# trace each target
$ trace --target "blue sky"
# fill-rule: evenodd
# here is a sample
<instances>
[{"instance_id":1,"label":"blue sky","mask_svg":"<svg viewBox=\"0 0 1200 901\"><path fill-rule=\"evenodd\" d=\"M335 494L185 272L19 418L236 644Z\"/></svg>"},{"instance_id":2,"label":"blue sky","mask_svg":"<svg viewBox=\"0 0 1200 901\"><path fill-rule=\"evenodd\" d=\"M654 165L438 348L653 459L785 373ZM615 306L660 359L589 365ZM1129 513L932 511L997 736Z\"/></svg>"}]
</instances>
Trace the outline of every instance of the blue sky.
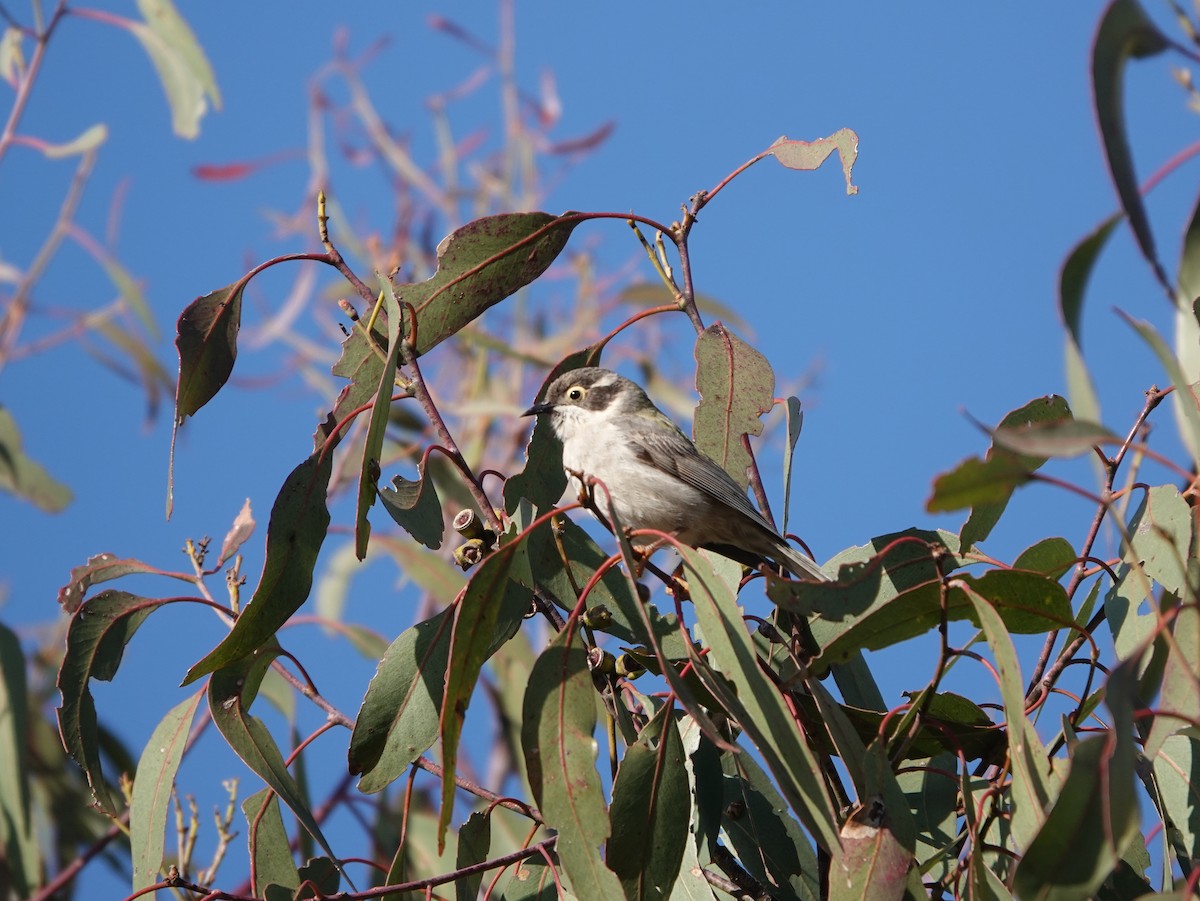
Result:
<instances>
[{"instance_id":1,"label":"blue sky","mask_svg":"<svg viewBox=\"0 0 1200 901\"><path fill-rule=\"evenodd\" d=\"M933 476L987 445L962 411L989 423L1035 396L1065 391L1055 292L1058 267L1075 242L1117 207L1090 108L1089 49L1099 11L1090 4L1039 5L766 3L751 8L711 3L517 4L517 70L530 90L551 70L564 108L558 137L582 135L612 119L612 137L556 186L548 210L629 210L670 222L683 202L783 135L809 139L849 126L859 133L858 196L846 197L837 167L795 174L765 161L742 177L703 213L692 242L698 288L737 308L783 384L817 376L804 392L806 415L792 517L819 559L908 525L958 527L959 517L930 517L923 508ZM192 143L176 139L153 70L129 36L94 21L68 20L57 35L21 130L60 142L103 120L110 133L78 218L102 235L114 193L124 192L118 256L140 278L163 333L158 356L174 374L173 322L184 305L274 254L306 248L273 237L264 210L294 210L308 177L302 160L286 161L246 180L220 184L194 179L192 166L252 159L304 146L308 78L328 58L335 29L344 26L354 51L391 36L367 74L374 100L389 122L411 132L416 155L431 151L423 98L465 79L481 62L471 51L426 26L429 13L445 13L492 40L497 13L486 4L456 11L425 2L362 2L297 11L293 3L180 3L212 63L225 101ZM178 567L185 537L222 534L248 496L261 522L246 571L255 579L267 511L284 476L305 455L317 410L297 381L254 390L234 386L185 427L179 448L175 518L162 521L170 413L146 426L139 393L69 345L8 365L0 375L0 400L18 419L28 451L76 491L73 507L56 517L0 495L2 620L27 632L55 615L54 595L72 567L102 550ZM1123 432L1151 383L1168 381L1112 308L1169 326L1168 308L1123 229L1096 269L1084 333L1109 426ZM179 692L170 686L220 636L216 624L188 617L145 627L115 688L96 691L102 715L144 679L146 697L127 716L128 741L137 749ZM73 168L17 147L0 166L0 260L27 266L55 215ZM1128 87L1135 158L1143 178L1194 139L1195 121L1163 61L1133 66ZM1091 516L1085 504L1043 488L1019 495L1010 526L987 547L1008 558L1033 539L1059 533L1078 543ZM111 301L111 288L95 265L76 250L64 252L38 290L38 304L81 311ZM1149 202L1169 271L1195 191L1194 162L1160 188ZM333 188L353 219L387 222L386 193L334 157ZM623 223L588 224L575 239L602 242L601 258L617 267L637 257ZM412 610L389 603L354 601L354 613L390 636L409 623ZM357 660L326 690L344 710L354 711L373 666ZM462 131L496 123L495 93L485 91L455 111ZM691 366L690 343L680 340L663 364L684 377ZM270 372L273 364L244 355L239 373ZM44 318L30 323L29 338L53 329ZM103 8L132 17L135 5L111 2ZM1168 450L1174 424L1158 416ZM265 296L283 296L289 275Z\"/></svg>"}]
</instances>

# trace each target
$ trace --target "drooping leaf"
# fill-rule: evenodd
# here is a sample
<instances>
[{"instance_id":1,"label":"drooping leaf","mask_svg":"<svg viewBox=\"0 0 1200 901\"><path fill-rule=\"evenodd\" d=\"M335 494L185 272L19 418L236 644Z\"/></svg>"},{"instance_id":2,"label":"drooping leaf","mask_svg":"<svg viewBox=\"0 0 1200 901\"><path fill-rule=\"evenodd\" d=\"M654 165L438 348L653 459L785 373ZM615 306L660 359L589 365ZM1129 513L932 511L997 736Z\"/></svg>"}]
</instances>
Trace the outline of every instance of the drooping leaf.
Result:
<instances>
[{"instance_id":1,"label":"drooping leaf","mask_svg":"<svg viewBox=\"0 0 1200 901\"><path fill-rule=\"evenodd\" d=\"M934 482L932 492L926 503L926 510L931 513L952 511L965 508L1006 503L1014 489L1030 481L1031 471L1011 456L996 456L985 459L970 457L958 465L955 469L938 476Z\"/></svg>"},{"instance_id":2,"label":"drooping leaf","mask_svg":"<svg viewBox=\"0 0 1200 901\"><path fill-rule=\"evenodd\" d=\"M621 881L628 899L661 899L669 896L679 871L687 839L690 805L688 777L684 765L684 749L675 723L673 705L663 705L647 724L622 758L613 786L610 813L614 831L607 844L606 861ZM654 836L654 841L647 841L645 836Z\"/></svg>"},{"instance_id":3,"label":"drooping leaf","mask_svg":"<svg viewBox=\"0 0 1200 901\"><path fill-rule=\"evenodd\" d=\"M1074 420L1041 424L1032 424L1026 427L998 429L993 435L995 445L1025 456L1048 458L1055 457L1068 458L1091 452L1096 445L1109 444L1119 445L1122 439L1110 430L1097 423Z\"/></svg>"},{"instance_id":4,"label":"drooping leaf","mask_svg":"<svg viewBox=\"0 0 1200 901\"><path fill-rule=\"evenodd\" d=\"M229 379L236 357L243 290L246 282L242 280L198 298L186 307L178 320L176 343L180 359L180 368L176 394L175 423L177 427L211 400Z\"/></svg>"},{"instance_id":5,"label":"drooping leaf","mask_svg":"<svg viewBox=\"0 0 1200 901\"><path fill-rule=\"evenodd\" d=\"M458 844L455 863L459 870L482 862L488 858L491 841L491 821L489 813L476 811L472 813L458 830ZM458 901L477 901L484 873L479 872L455 881L455 890Z\"/></svg>"},{"instance_id":6,"label":"drooping leaf","mask_svg":"<svg viewBox=\"0 0 1200 901\"><path fill-rule=\"evenodd\" d=\"M698 449L720 465L744 489L748 484L747 469L752 461L742 442L743 435L760 435L764 427L760 417L772 408L774 400L774 374L765 357L718 322L707 328L697 339L694 351L697 363L696 386L701 398L694 415L693 433Z\"/></svg>"},{"instance_id":7,"label":"drooping leaf","mask_svg":"<svg viewBox=\"0 0 1200 901\"><path fill-rule=\"evenodd\" d=\"M378 493L389 515L420 543L435 551L441 547L445 530L444 515L434 482L426 473L422 473L415 482L398 475L392 478L392 488L381 488Z\"/></svg>"},{"instance_id":8,"label":"drooping leaf","mask_svg":"<svg viewBox=\"0 0 1200 901\"><path fill-rule=\"evenodd\" d=\"M403 774L415 759L437 740L454 608L446 608L435 616L406 630L388 647L369 685L356 719L348 753L349 772L362 775L359 789L369 793L381 790Z\"/></svg>"},{"instance_id":9,"label":"drooping leaf","mask_svg":"<svg viewBox=\"0 0 1200 901\"><path fill-rule=\"evenodd\" d=\"M253 532L256 525L252 512L249 498L247 498L222 542L221 551L216 566L220 566L233 557Z\"/></svg>"},{"instance_id":10,"label":"drooping leaf","mask_svg":"<svg viewBox=\"0 0 1200 901\"><path fill-rule=\"evenodd\" d=\"M178 136L191 139L199 135L199 123L206 111L208 102L219 108L221 101L210 65L190 28L169 0L138 0L139 9L147 24L132 22L126 26L141 43L155 67L172 112L173 129Z\"/></svg>"},{"instance_id":11,"label":"drooping leaf","mask_svg":"<svg viewBox=\"0 0 1200 901\"><path fill-rule=\"evenodd\" d=\"M689 589L704 640L710 651L707 660L724 679L706 679L706 684L759 750L795 814L825 848L833 848L838 841L836 817L815 756L779 691L762 672L729 579L720 577L717 567L732 572L734 586L740 577L740 567L723 558L684 548L680 550L686 565ZM699 658L693 656L693 665L702 676L708 668L699 666Z\"/></svg>"},{"instance_id":12,"label":"drooping leaf","mask_svg":"<svg viewBox=\"0 0 1200 901\"><path fill-rule=\"evenodd\" d=\"M293 890L299 888L300 880L281 815L278 796L267 787L243 800L242 810L247 822L247 840L250 858L255 867L254 893L260 897L265 897L269 886L273 885Z\"/></svg>"},{"instance_id":13,"label":"drooping leaf","mask_svg":"<svg viewBox=\"0 0 1200 901\"><path fill-rule=\"evenodd\" d=\"M1066 331L1064 356L1070 406L1082 420L1096 422L1101 420L1100 404L1082 353L1082 312L1087 284L1096 260L1116 227L1125 217L1118 213L1109 217L1072 249L1064 261L1059 278L1059 310Z\"/></svg>"},{"instance_id":14,"label":"drooping leaf","mask_svg":"<svg viewBox=\"0 0 1200 901\"><path fill-rule=\"evenodd\" d=\"M400 337L402 322L401 310L392 282L386 279L382 294L387 330L387 351L383 369L372 406L363 447L360 470L355 525L355 542L356 556L360 561L365 559L371 530L368 513L375 500L380 473L380 462L397 367L402 348ZM418 486L418 501L421 492Z\"/></svg>"},{"instance_id":15,"label":"drooping leaf","mask_svg":"<svg viewBox=\"0 0 1200 901\"><path fill-rule=\"evenodd\" d=\"M790 514L791 486L793 460L797 443L803 426L803 415L799 398L789 396L785 401L787 438L784 448L783 457L783 479L784 503L781 530L781 534L787 535Z\"/></svg>"},{"instance_id":16,"label":"drooping leaf","mask_svg":"<svg viewBox=\"0 0 1200 901\"><path fill-rule=\"evenodd\" d=\"M567 477L562 467L561 446L547 418L538 416L526 452L527 463L523 470L507 479L504 486L505 509L510 514L515 512L521 499L526 498L538 512L544 512L556 504L562 496L567 484ZM536 396L540 401L550 384L561 374L584 365L591 353L586 349L571 354L558 363L547 375ZM592 364L598 363L598 353Z\"/></svg>"},{"instance_id":17,"label":"drooping leaf","mask_svg":"<svg viewBox=\"0 0 1200 901\"><path fill-rule=\"evenodd\" d=\"M72 501L73 493L69 487L53 478L46 470L23 451L21 436L14 419L8 411L0 405L0 491L6 491L29 501L45 512L61 512Z\"/></svg>"},{"instance_id":18,"label":"drooping leaf","mask_svg":"<svg viewBox=\"0 0 1200 901\"><path fill-rule=\"evenodd\" d=\"M857 194L858 188L852 182L852 169L857 158L858 136L853 130L844 127L826 138L822 138L809 142L789 139L785 136L779 138L769 147L769 152L786 168L801 170L813 170L821 166L831 153L837 152L841 163L848 196Z\"/></svg>"},{"instance_id":19,"label":"drooping leaf","mask_svg":"<svg viewBox=\"0 0 1200 901\"><path fill-rule=\"evenodd\" d=\"M331 858L336 858L306 801L299 785L288 770L283 757L270 733L262 722L250 713L250 707L259 690L263 677L279 650L278 646L264 646L248 656L241 657L213 672L208 685L208 701L213 722L231 748L251 770L266 782L293 813L301 825Z\"/></svg>"},{"instance_id":20,"label":"drooping leaf","mask_svg":"<svg viewBox=\"0 0 1200 901\"><path fill-rule=\"evenodd\" d=\"M1138 245L1160 283L1170 291L1170 285L1156 252L1154 240L1139 188L1126 128L1124 105L1124 81L1126 64L1131 59L1142 59L1158 54L1171 46L1136 0L1112 0L1103 13L1093 46L1091 71L1095 109L1110 172L1123 210L1128 218Z\"/></svg>"},{"instance_id":21,"label":"drooping leaf","mask_svg":"<svg viewBox=\"0 0 1200 901\"><path fill-rule=\"evenodd\" d=\"M1105 697L1113 715L1112 729L1107 733L1082 740L1072 748L1069 772L1044 823L1016 867L1012 885L1017 896L1055 901L1091 897L1118 864L1122 853L1139 827L1134 774L1133 709L1136 692L1135 662L1130 661L1113 670Z\"/></svg>"},{"instance_id":22,"label":"drooping leaf","mask_svg":"<svg viewBox=\"0 0 1200 901\"><path fill-rule=\"evenodd\" d=\"M648 308L674 303L674 297L664 283L644 281L631 284L617 294L615 301L642 308ZM708 316L728 323L733 327L743 331L749 328L749 324L733 306L702 292L695 292L693 296L698 310Z\"/></svg>"},{"instance_id":23,"label":"drooping leaf","mask_svg":"<svg viewBox=\"0 0 1200 901\"><path fill-rule=\"evenodd\" d=\"M453 800L456 789L454 779L458 745L468 705L483 664L490 655L519 628L523 615L530 609L531 597L512 577L511 569L527 569L524 542L510 541L493 552L479 565L455 607L439 729L442 745L443 778L442 783L442 810L439 822L439 843L453 812Z\"/></svg>"},{"instance_id":24,"label":"drooping leaf","mask_svg":"<svg viewBox=\"0 0 1200 901\"><path fill-rule=\"evenodd\" d=\"M1164 368L1179 397L1176 408L1180 414L1183 427L1185 445L1190 448L1200 449L1200 397L1197 392L1200 386L1191 384L1180 363L1169 346L1151 323L1124 316L1129 325L1139 334L1155 354ZM1193 450L1193 462L1200 466L1200 456Z\"/></svg>"},{"instance_id":25,"label":"drooping leaf","mask_svg":"<svg viewBox=\"0 0 1200 901\"><path fill-rule=\"evenodd\" d=\"M314 452L287 477L273 505L267 528L266 553L262 575L252 598L222 642L189 670L184 680L185 685L232 662L247 656L271 638L276 632L306 600L311 589L313 570L330 521L326 498L333 462L333 451L339 440L339 433L330 434L335 423L330 418L316 431Z\"/></svg>"},{"instance_id":26,"label":"drooping leaf","mask_svg":"<svg viewBox=\"0 0 1200 901\"><path fill-rule=\"evenodd\" d=\"M0 857L4 862L4 874L12 891L19 897L30 896L34 887L40 883L41 855L32 813L30 792L29 741L30 722L25 667L26 661L16 634L0 623L0 759L9 762L0 768Z\"/></svg>"},{"instance_id":27,"label":"drooping leaf","mask_svg":"<svg viewBox=\"0 0 1200 901\"><path fill-rule=\"evenodd\" d=\"M110 553L101 553L88 558L86 563L72 569L68 583L60 588L57 595L57 600L65 613L73 613L78 609L91 586L132 574L160 574L161 570L135 559L121 559Z\"/></svg>"},{"instance_id":28,"label":"drooping leaf","mask_svg":"<svg viewBox=\"0 0 1200 901\"><path fill-rule=\"evenodd\" d=\"M57 710L59 729L64 748L83 770L96 803L114 816L120 812L103 776L100 757L100 742L94 702L88 683L93 678L111 682L117 671L126 645L147 617L166 602L158 599L150 599L114 590L105 590L78 609L68 628L66 652L58 674L57 684L63 703Z\"/></svg>"},{"instance_id":29,"label":"drooping leaf","mask_svg":"<svg viewBox=\"0 0 1200 901\"><path fill-rule=\"evenodd\" d=\"M597 700L588 661L577 630L565 629L557 635L535 663L525 698L522 731L522 741L531 788L546 825L558 831L556 849L576 897L605 901L623 901L625 894L615 873L606 867L598 851L611 835L611 821L595 764L596 744Z\"/></svg>"},{"instance_id":30,"label":"drooping leaf","mask_svg":"<svg viewBox=\"0 0 1200 901\"><path fill-rule=\"evenodd\" d=\"M60 159L72 156L81 155L97 148L107 140L108 134L107 126L103 123L98 123L87 128L75 138L67 142L58 144L47 144L41 147L41 152L49 159Z\"/></svg>"},{"instance_id":31,"label":"drooping leaf","mask_svg":"<svg viewBox=\"0 0 1200 901\"><path fill-rule=\"evenodd\" d=\"M170 806L175 777L180 765L193 718L203 693L197 692L172 708L153 731L144 749L136 771L130 809L130 841L133 872L132 887L135 892L158 881L163 859L166 820Z\"/></svg>"},{"instance_id":32,"label":"drooping leaf","mask_svg":"<svg viewBox=\"0 0 1200 901\"><path fill-rule=\"evenodd\" d=\"M1184 236L1177 277L1175 332L1174 349L1186 384L1194 384L1200 380L1200 321L1197 314L1197 301L1200 297L1200 200L1194 208ZM1184 404L1195 401L1192 392L1176 391L1172 398L1178 429L1194 460L1200 455L1200 448L1193 445L1196 436L1191 428Z\"/></svg>"}]
</instances>

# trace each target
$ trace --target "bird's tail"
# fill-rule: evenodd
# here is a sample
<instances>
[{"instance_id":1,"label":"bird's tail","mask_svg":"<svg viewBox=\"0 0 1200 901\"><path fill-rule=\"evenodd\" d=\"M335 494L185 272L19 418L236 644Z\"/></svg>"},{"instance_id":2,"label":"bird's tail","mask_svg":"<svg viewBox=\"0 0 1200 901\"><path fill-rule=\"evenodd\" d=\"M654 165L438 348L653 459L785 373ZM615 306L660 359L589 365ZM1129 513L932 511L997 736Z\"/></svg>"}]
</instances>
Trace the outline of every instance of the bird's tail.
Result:
<instances>
[{"instance_id":1,"label":"bird's tail","mask_svg":"<svg viewBox=\"0 0 1200 901\"><path fill-rule=\"evenodd\" d=\"M792 574L800 578L822 581L826 581L830 579L810 557L780 540L778 553L774 555L779 563L786 567Z\"/></svg>"}]
</instances>

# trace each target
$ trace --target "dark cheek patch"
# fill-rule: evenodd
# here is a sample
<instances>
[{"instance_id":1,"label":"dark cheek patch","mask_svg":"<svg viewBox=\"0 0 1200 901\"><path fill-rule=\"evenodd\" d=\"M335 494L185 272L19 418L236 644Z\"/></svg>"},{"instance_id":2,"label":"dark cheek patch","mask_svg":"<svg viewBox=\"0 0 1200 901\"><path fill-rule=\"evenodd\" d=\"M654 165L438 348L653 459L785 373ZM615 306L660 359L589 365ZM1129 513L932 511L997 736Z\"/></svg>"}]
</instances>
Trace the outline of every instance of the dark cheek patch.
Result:
<instances>
[{"instance_id":1,"label":"dark cheek patch","mask_svg":"<svg viewBox=\"0 0 1200 901\"><path fill-rule=\"evenodd\" d=\"M595 385L588 391L581 405L587 409L594 410L606 409L614 396L618 393L619 389L617 385Z\"/></svg>"}]
</instances>

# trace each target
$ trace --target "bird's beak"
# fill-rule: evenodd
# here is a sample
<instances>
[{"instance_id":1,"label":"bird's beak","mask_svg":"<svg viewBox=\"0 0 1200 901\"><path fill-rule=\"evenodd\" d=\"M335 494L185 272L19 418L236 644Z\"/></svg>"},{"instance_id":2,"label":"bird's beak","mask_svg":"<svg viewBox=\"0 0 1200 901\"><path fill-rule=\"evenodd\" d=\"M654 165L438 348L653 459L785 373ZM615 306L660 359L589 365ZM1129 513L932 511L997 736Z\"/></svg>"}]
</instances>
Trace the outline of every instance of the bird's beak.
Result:
<instances>
[{"instance_id":1,"label":"bird's beak","mask_svg":"<svg viewBox=\"0 0 1200 901\"><path fill-rule=\"evenodd\" d=\"M543 402L539 403L536 403L523 413L522 416L535 416L551 412L555 407L551 404Z\"/></svg>"}]
</instances>

